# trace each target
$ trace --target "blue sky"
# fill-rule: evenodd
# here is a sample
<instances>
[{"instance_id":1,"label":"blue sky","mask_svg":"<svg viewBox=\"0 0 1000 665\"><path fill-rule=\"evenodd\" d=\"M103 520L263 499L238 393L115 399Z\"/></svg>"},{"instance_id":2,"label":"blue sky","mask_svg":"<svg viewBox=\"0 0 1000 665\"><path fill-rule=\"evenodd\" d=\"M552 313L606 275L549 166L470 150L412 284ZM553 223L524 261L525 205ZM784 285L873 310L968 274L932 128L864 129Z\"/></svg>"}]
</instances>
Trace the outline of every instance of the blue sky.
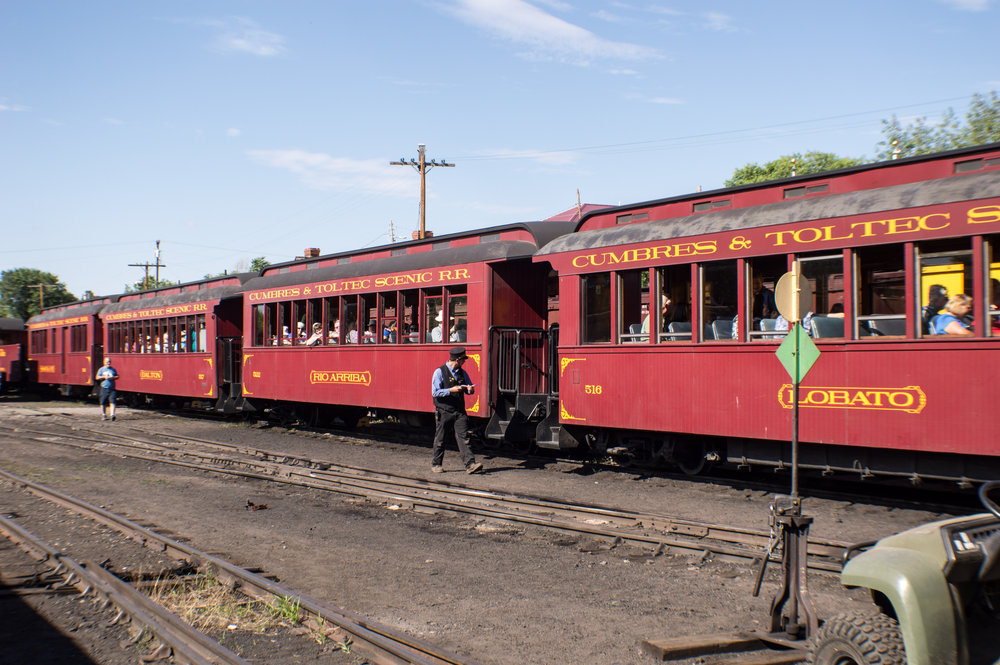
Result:
<instances>
[{"instance_id":1,"label":"blue sky","mask_svg":"<svg viewBox=\"0 0 1000 665\"><path fill-rule=\"evenodd\" d=\"M963 116L971 94L1000 90L999 0L686 1L590 2L570 0L132 0L5 0L0 6L0 270L29 266L55 273L74 292L118 293L143 275L129 263L153 262L156 239L161 241L162 278L188 281L227 269L245 269L253 256L284 262L315 246L328 253L389 243L391 223L399 240L419 227L419 177L415 169L388 163L417 157L417 144L426 143L428 159L446 160L456 168L434 168L427 174L427 228L438 234L543 218L583 203L627 203L719 187L740 166L798 151L821 150L848 156L873 155L885 117L938 119L948 106Z\"/></svg>"}]
</instances>

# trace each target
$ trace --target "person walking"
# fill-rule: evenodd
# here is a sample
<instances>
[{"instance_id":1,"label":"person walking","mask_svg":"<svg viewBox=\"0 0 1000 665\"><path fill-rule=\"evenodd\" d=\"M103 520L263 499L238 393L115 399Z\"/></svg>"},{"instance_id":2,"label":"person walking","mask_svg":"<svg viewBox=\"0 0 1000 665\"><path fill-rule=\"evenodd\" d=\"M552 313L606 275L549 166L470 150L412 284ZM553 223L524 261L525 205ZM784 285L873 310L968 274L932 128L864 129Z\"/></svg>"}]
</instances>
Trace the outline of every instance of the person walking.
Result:
<instances>
[{"instance_id":1,"label":"person walking","mask_svg":"<svg viewBox=\"0 0 1000 665\"><path fill-rule=\"evenodd\" d=\"M112 366L110 358L105 358L103 366L96 372L95 380L100 382L100 394L99 401L101 408L102 416L102 420L108 420L115 421L116 397L115 381L118 379L118 373Z\"/></svg>"},{"instance_id":2,"label":"person walking","mask_svg":"<svg viewBox=\"0 0 1000 665\"><path fill-rule=\"evenodd\" d=\"M475 388L468 374L462 367L467 357L465 347L455 347L450 349L450 357L448 362L435 370L432 379L432 394L435 407L436 429L432 452L432 472L437 473L443 472L444 443L447 432L452 430L467 473L475 473L483 470L483 465L476 461L469 445L468 422L465 406L465 395L474 394Z\"/></svg>"}]
</instances>

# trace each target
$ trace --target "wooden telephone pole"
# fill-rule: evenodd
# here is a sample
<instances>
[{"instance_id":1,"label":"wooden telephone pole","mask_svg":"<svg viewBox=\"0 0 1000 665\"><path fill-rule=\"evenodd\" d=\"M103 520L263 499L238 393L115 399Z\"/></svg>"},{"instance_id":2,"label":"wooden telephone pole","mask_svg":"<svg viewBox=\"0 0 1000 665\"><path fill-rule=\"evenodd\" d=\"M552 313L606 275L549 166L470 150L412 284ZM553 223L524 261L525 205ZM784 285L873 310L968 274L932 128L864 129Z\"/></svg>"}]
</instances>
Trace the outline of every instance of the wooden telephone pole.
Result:
<instances>
[{"instance_id":1,"label":"wooden telephone pole","mask_svg":"<svg viewBox=\"0 0 1000 665\"><path fill-rule=\"evenodd\" d=\"M151 267L155 267L155 281L157 288L159 285L159 268L167 266L160 263L160 242L158 239L156 242L155 263L143 262L144 263L127 264L131 267L141 267L145 269L145 273L143 283L143 290L148 290L149 268Z\"/></svg>"},{"instance_id":2,"label":"wooden telephone pole","mask_svg":"<svg viewBox=\"0 0 1000 665\"><path fill-rule=\"evenodd\" d=\"M40 302L39 309L44 309L44 288L57 288L61 285L57 284L44 284L41 283L37 284L26 285L30 288L38 288L39 292L39 298Z\"/></svg>"},{"instance_id":3,"label":"wooden telephone pole","mask_svg":"<svg viewBox=\"0 0 1000 665\"><path fill-rule=\"evenodd\" d=\"M439 161L435 160L427 161L425 153L426 146L423 143L418 146L418 160L413 159L407 160L403 157L398 161L390 162L390 165L408 165L414 167L420 174L420 220L419 239L424 239L426 232L426 173L435 166L452 167L456 165L447 163L443 160Z\"/></svg>"}]
</instances>

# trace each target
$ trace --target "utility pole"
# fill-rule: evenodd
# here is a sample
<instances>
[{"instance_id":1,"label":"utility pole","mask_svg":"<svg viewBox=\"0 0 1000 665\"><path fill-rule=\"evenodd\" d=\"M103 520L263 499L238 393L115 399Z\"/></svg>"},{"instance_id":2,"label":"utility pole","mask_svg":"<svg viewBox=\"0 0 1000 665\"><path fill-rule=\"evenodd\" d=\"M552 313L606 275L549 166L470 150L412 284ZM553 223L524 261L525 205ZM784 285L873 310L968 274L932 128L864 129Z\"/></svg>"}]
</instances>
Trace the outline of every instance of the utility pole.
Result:
<instances>
[{"instance_id":1,"label":"utility pole","mask_svg":"<svg viewBox=\"0 0 1000 665\"><path fill-rule=\"evenodd\" d=\"M129 267L139 267L144 268L145 271L142 290L148 289L149 269L151 266L156 268L155 274L156 286L159 286L159 268L167 266L160 263L160 241L156 240L155 263L150 263L148 262L129 264Z\"/></svg>"},{"instance_id":2,"label":"utility pole","mask_svg":"<svg viewBox=\"0 0 1000 665\"><path fill-rule=\"evenodd\" d=\"M402 158L398 161L390 162L390 165L408 165L414 167L420 174L420 220L419 239L424 239L426 232L426 172L435 166L452 167L456 165L447 163L443 159L439 162L436 160L427 161L425 153L425 145L421 143L418 147L418 160L411 159L409 160Z\"/></svg>"},{"instance_id":3,"label":"utility pole","mask_svg":"<svg viewBox=\"0 0 1000 665\"><path fill-rule=\"evenodd\" d=\"M44 309L44 288L57 288L61 285L57 284L44 284L41 283L37 284L26 285L30 288L38 288L39 291L40 309Z\"/></svg>"}]
</instances>

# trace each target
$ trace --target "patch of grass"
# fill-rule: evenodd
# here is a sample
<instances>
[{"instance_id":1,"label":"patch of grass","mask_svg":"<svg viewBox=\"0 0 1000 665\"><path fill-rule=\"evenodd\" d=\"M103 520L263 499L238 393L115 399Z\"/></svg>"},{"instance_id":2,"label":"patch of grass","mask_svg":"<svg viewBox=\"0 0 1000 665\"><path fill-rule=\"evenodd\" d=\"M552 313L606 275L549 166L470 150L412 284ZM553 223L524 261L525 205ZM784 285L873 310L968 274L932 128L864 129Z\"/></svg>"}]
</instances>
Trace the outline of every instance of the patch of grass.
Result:
<instances>
[{"instance_id":1,"label":"patch of grass","mask_svg":"<svg viewBox=\"0 0 1000 665\"><path fill-rule=\"evenodd\" d=\"M300 634L310 636L320 644L332 643L334 647L349 653L351 641L340 628L328 627L320 617L307 617L298 598L282 597L269 603L249 597L221 582L209 571L181 581L174 579L160 579L145 591L150 597L196 628L206 630L226 631L235 629L260 634L282 628L290 628Z\"/></svg>"},{"instance_id":2,"label":"patch of grass","mask_svg":"<svg viewBox=\"0 0 1000 665\"><path fill-rule=\"evenodd\" d=\"M271 611L273 615L283 621L293 624L297 624L301 622L301 609L299 600L287 597L282 597L277 600L277 603L271 606Z\"/></svg>"}]
</instances>

